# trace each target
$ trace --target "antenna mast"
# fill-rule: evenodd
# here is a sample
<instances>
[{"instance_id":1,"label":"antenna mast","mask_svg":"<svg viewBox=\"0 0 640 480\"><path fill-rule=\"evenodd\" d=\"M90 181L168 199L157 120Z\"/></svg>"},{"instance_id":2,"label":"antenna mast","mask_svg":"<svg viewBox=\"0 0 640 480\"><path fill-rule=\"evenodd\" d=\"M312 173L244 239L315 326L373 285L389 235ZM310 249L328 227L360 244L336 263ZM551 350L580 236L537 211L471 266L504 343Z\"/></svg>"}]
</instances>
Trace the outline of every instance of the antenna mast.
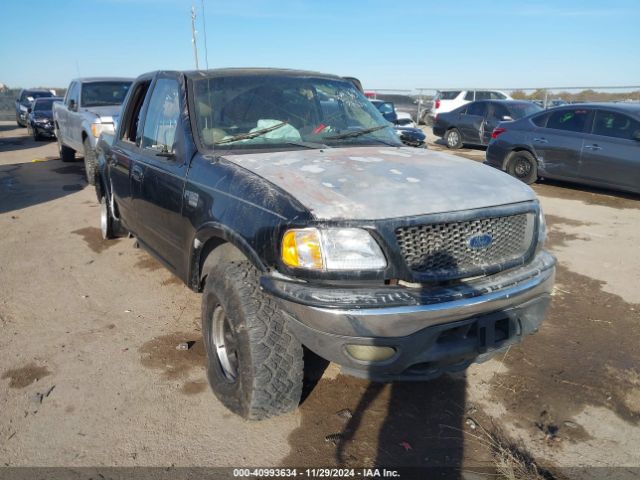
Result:
<instances>
[{"instance_id":1,"label":"antenna mast","mask_svg":"<svg viewBox=\"0 0 640 480\"><path fill-rule=\"evenodd\" d=\"M204 0L201 0L202 14L203 19L202 20L203 24L204 38L205 60L206 69L208 70L209 69L208 58L207 39L206 22L206 18L204 6Z\"/></svg>"},{"instance_id":2,"label":"antenna mast","mask_svg":"<svg viewBox=\"0 0 640 480\"><path fill-rule=\"evenodd\" d=\"M196 41L195 19L196 19L195 7L192 5L191 13L192 33L192 39L193 49L195 61L196 70L199 70L198 57Z\"/></svg>"}]
</instances>

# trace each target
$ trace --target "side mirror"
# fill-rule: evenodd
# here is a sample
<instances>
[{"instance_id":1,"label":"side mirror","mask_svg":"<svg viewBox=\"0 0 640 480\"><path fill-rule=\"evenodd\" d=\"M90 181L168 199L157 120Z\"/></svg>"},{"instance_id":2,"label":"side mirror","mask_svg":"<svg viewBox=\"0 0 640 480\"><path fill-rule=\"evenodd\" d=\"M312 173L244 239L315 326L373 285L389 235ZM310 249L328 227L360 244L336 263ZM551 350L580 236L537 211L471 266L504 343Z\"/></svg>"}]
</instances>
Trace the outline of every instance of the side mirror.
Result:
<instances>
[{"instance_id":1,"label":"side mirror","mask_svg":"<svg viewBox=\"0 0 640 480\"><path fill-rule=\"evenodd\" d=\"M76 110L76 103L72 98L69 102L69 107L68 105L69 110L74 111Z\"/></svg>"},{"instance_id":2,"label":"side mirror","mask_svg":"<svg viewBox=\"0 0 640 480\"><path fill-rule=\"evenodd\" d=\"M27 113L31 113L32 112L32 108L30 107L27 109Z\"/></svg>"}]
</instances>

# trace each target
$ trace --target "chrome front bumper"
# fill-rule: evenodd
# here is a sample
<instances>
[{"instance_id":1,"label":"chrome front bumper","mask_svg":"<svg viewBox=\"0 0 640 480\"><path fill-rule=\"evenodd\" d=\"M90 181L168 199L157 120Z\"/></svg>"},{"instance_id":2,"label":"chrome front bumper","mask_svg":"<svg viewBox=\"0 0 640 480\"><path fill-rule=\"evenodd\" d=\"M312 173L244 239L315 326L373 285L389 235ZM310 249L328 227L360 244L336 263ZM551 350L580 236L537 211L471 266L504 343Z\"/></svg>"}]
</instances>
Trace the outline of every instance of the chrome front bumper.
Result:
<instances>
[{"instance_id":1,"label":"chrome front bumper","mask_svg":"<svg viewBox=\"0 0 640 480\"><path fill-rule=\"evenodd\" d=\"M446 287L415 289L400 287L347 289L312 286L264 276L262 282L263 289L278 298L292 331L303 344L321 356L339 364L350 374L381 381L402 380L421 380L435 377L444 372L465 368L471 363L486 359L496 352L536 331L547 313L555 276L555 258L547 252L540 252L533 261L524 266L494 275ZM348 345L361 345L391 347L397 352L393 357L382 362L368 362L355 359L346 351Z\"/></svg>"}]
</instances>

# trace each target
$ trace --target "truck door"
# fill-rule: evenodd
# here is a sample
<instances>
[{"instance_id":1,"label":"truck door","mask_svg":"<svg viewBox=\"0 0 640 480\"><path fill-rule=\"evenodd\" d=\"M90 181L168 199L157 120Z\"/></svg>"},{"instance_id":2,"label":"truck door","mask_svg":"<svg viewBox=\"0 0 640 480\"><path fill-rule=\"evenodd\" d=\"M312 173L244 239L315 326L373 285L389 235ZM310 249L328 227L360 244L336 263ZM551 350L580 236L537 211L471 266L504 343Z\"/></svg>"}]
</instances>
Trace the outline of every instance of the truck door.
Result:
<instances>
[{"instance_id":1,"label":"truck door","mask_svg":"<svg viewBox=\"0 0 640 480\"><path fill-rule=\"evenodd\" d=\"M180 275L185 248L185 221L182 215L182 207L185 179L190 158L184 139L181 133L184 127L181 113L185 106L181 105L180 84L175 76L158 77L153 87L145 117L141 145L141 156L132 167L132 183L134 207L141 221L139 238L166 264Z\"/></svg>"},{"instance_id":2,"label":"truck door","mask_svg":"<svg viewBox=\"0 0 640 480\"><path fill-rule=\"evenodd\" d=\"M64 100L65 108L63 109L58 109L58 134L61 135L60 142L65 145L71 147L73 146L72 140L69 136L69 131L71 127L69 122L69 118L73 113L73 109L77 108L78 95L79 89L78 82L72 82L66 95Z\"/></svg>"},{"instance_id":3,"label":"truck door","mask_svg":"<svg viewBox=\"0 0 640 480\"><path fill-rule=\"evenodd\" d=\"M143 79L135 84L131 90L130 96L125 105L124 110L109 157L107 157L109 177L111 184L111 190L116 208L116 212L126 227L136 235L139 229L136 213L133 206L131 183L132 168L136 160L140 160L141 152L140 146L142 134L141 119L143 115L148 91L151 83L151 79Z\"/></svg>"}]
</instances>

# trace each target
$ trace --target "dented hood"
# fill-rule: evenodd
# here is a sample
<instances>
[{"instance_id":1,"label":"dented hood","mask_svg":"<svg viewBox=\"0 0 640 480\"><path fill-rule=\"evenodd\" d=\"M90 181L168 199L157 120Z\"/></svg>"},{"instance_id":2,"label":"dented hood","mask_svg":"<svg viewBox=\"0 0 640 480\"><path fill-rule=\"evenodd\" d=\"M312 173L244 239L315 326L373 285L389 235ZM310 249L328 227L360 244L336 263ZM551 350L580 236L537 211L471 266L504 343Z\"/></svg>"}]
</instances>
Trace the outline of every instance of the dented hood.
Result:
<instances>
[{"instance_id":1,"label":"dented hood","mask_svg":"<svg viewBox=\"0 0 640 480\"><path fill-rule=\"evenodd\" d=\"M439 152L424 149L380 147L353 147L251 154L224 155L225 159L255 173L286 191L312 212L317 219L328 220L339 219L372 220L475 209L534 200L536 195L528 186L500 171L474 161Z\"/></svg>"}]
</instances>

